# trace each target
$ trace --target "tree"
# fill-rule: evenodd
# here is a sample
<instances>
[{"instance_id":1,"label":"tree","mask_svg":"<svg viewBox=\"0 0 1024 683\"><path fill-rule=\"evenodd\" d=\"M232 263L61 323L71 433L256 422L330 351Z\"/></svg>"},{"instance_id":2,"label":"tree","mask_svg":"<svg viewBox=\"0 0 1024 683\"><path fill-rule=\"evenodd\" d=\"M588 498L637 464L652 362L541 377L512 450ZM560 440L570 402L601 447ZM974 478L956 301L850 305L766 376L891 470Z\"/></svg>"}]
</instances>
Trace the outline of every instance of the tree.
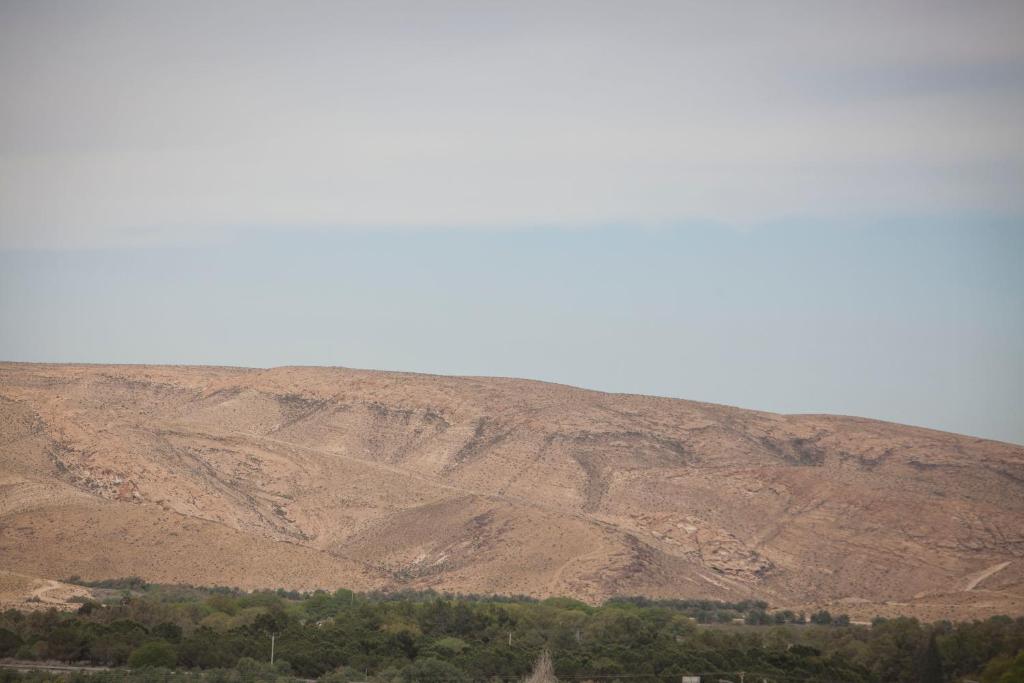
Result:
<instances>
[{"instance_id":1,"label":"tree","mask_svg":"<svg viewBox=\"0 0 1024 683\"><path fill-rule=\"evenodd\" d=\"M318 683L351 683L355 681L365 681L366 675L362 672L347 666L342 666L335 670L322 676L318 679Z\"/></svg>"},{"instance_id":2,"label":"tree","mask_svg":"<svg viewBox=\"0 0 1024 683\"><path fill-rule=\"evenodd\" d=\"M1013 662L1007 670L999 679L999 683L1024 683L1024 650L1016 656Z\"/></svg>"},{"instance_id":3,"label":"tree","mask_svg":"<svg viewBox=\"0 0 1024 683\"><path fill-rule=\"evenodd\" d=\"M75 622L67 622L55 628L51 631L46 639L46 656L50 658L65 661L78 661L84 659L88 646L88 640Z\"/></svg>"},{"instance_id":4,"label":"tree","mask_svg":"<svg viewBox=\"0 0 1024 683\"><path fill-rule=\"evenodd\" d=\"M918 678L919 683L944 683L944 678L941 660L936 642L936 637L933 632L929 638L925 647L922 651L918 663L918 669L919 673Z\"/></svg>"},{"instance_id":5,"label":"tree","mask_svg":"<svg viewBox=\"0 0 1024 683\"><path fill-rule=\"evenodd\" d=\"M871 638L868 644L867 658L876 677L881 680L894 683L910 683L915 680L914 675L919 663L916 656L925 637L919 622L914 618L899 617L886 620L876 620L870 632Z\"/></svg>"},{"instance_id":6,"label":"tree","mask_svg":"<svg viewBox=\"0 0 1024 683\"><path fill-rule=\"evenodd\" d=\"M555 676L553 662L549 651L545 649L538 658L531 674L528 678L524 679L524 683L557 683L557 679Z\"/></svg>"},{"instance_id":7,"label":"tree","mask_svg":"<svg viewBox=\"0 0 1024 683\"><path fill-rule=\"evenodd\" d=\"M0 628L0 657L8 657L13 655L21 646L23 641L17 634L4 628Z\"/></svg>"},{"instance_id":8,"label":"tree","mask_svg":"<svg viewBox=\"0 0 1024 683\"><path fill-rule=\"evenodd\" d=\"M431 658L419 658L402 670L399 679L406 683L414 683L418 681L434 681L441 680L455 683L467 680L465 673L457 667L447 662Z\"/></svg>"},{"instance_id":9,"label":"tree","mask_svg":"<svg viewBox=\"0 0 1024 683\"><path fill-rule=\"evenodd\" d=\"M747 613L745 619L745 623L749 625L764 625L772 623L773 619L765 610L755 609Z\"/></svg>"},{"instance_id":10,"label":"tree","mask_svg":"<svg viewBox=\"0 0 1024 683\"><path fill-rule=\"evenodd\" d=\"M173 668L177 663L177 652L171 644L162 640L155 640L142 644L131 653L128 661L129 667L137 669L154 667Z\"/></svg>"},{"instance_id":11,"label":"tree","mask_svg":"<svg viewBox=\"0 0 1024 683\"><path fill-rule=\"evenodd\" d=\"M182 628L176 624L167 622L162 622L153 628L152 632L153 636L157 637L172 643L176 643L180 642L182 635Z\"/></svg>"},{"instance_id":12,"label":"tree","mask_svg":"<svg viewBox=\"0 0 1024 683\"><path fill-rule=\"evenodd\" d=\"M96 610L102 608L102 604L92 599L88 599L80 605L77 611L78 614L87 616L91 614Z\"/></svg>"},{"instance_id":13,"label":"tree","mask_svg":"<svg viewBox=\"0 0 1024 683\"><path fill-rule=\"evenodd\" d=\"M136 646L124 637L124 633L104 633L92 640L89 647L89 659L94 663L112 666L120 666L125 664Z\"/></svg>"}]
</instances>

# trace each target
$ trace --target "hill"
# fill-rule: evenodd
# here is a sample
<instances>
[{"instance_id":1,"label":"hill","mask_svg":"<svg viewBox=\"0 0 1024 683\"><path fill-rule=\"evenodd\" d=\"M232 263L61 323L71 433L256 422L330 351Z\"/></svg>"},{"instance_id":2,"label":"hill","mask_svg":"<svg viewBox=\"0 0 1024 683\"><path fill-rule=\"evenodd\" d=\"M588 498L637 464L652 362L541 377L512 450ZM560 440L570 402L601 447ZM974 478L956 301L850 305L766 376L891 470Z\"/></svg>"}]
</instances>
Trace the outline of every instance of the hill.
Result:
<instances>
[{"instance_id":1,"label":"hill","mask_svg":"<svg viewBox=\"0 0 1024 683\"><path fill-rule=\"evenodd\" d=\"M609 394L532 381L300 367L257 369L209 367L45 365L0 363L0 570L49 579L78 575L88 580L134 575L153 581L244 587L434 589L455 592L570 596L593 601L616 595L734 600L758 597L777 607L827 607L859 617L910 612L928 619L1024 613L1024 447L854 417L772 414L684 400Z\"/></svg>"}]
</instances>

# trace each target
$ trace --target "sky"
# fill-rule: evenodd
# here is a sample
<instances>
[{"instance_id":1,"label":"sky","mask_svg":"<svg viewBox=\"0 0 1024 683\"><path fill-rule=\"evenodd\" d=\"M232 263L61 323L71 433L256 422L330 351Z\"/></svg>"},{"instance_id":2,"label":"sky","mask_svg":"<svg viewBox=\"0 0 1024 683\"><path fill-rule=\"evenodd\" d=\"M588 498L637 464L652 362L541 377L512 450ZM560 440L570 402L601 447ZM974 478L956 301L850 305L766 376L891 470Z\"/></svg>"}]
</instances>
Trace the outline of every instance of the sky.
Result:
<instances>
[{"instance_id":1,"label":"sky","mask_svg":"<svg viewBox=\"0 0 1024 683\"><path fill-rule=\"evenodd\" d=\"M675 396L775 411L855 414L1024 443L1024 45L1024 2L704 3L668 2L69 2L0 0L0 359L29 361L204 363L262 366L308 364L535 378L606 390Z\"/></svg>"}]
</instances>

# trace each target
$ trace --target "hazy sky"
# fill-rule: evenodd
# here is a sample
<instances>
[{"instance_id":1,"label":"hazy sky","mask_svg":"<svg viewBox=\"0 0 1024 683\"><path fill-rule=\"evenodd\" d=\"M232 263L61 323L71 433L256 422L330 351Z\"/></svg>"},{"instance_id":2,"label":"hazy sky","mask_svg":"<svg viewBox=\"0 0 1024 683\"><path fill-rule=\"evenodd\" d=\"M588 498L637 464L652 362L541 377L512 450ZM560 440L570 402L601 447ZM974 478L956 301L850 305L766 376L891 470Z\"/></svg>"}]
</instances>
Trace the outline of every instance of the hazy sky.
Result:
<instances>
[{"instance_id":1,"label":"hazy sky","mask_svg":"<svg viewBox=\"0 0 1024 683\"><path fill-rule=\"evenodd\" d=\"M0 359L124 362L305 363L534 377L605 389L664 394L774 410L851 412L1024 443L1024 41L1024 2L353 2L0 2Z\"/></svg>"}]
</instances>

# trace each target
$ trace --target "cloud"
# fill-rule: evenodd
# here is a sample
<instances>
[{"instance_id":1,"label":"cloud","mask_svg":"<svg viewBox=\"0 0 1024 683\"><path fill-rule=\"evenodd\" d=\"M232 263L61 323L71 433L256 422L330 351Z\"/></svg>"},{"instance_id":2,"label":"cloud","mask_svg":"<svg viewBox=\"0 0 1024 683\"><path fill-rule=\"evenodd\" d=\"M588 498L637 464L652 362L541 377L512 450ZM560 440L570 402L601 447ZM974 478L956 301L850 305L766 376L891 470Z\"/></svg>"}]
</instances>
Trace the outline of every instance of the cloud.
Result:
<instances>
[{"instance_id":1,"label":"cloud","mask_svg":"<svg viewBox=\"0 0 1024 683\"><path fill-rule=\"evenodd\" d=\"M0 117L0 248L189 243L253 226L342 228L501 228L670 223L695 220L750 224L792 215L848 218L862 212L1022 211L1024 171L1023 12L1019 3L938 4L888 3L865 7L795 3L723 8L702 3L228 3L6 5L0 18Z\"/></svg>"}]
</instances>

